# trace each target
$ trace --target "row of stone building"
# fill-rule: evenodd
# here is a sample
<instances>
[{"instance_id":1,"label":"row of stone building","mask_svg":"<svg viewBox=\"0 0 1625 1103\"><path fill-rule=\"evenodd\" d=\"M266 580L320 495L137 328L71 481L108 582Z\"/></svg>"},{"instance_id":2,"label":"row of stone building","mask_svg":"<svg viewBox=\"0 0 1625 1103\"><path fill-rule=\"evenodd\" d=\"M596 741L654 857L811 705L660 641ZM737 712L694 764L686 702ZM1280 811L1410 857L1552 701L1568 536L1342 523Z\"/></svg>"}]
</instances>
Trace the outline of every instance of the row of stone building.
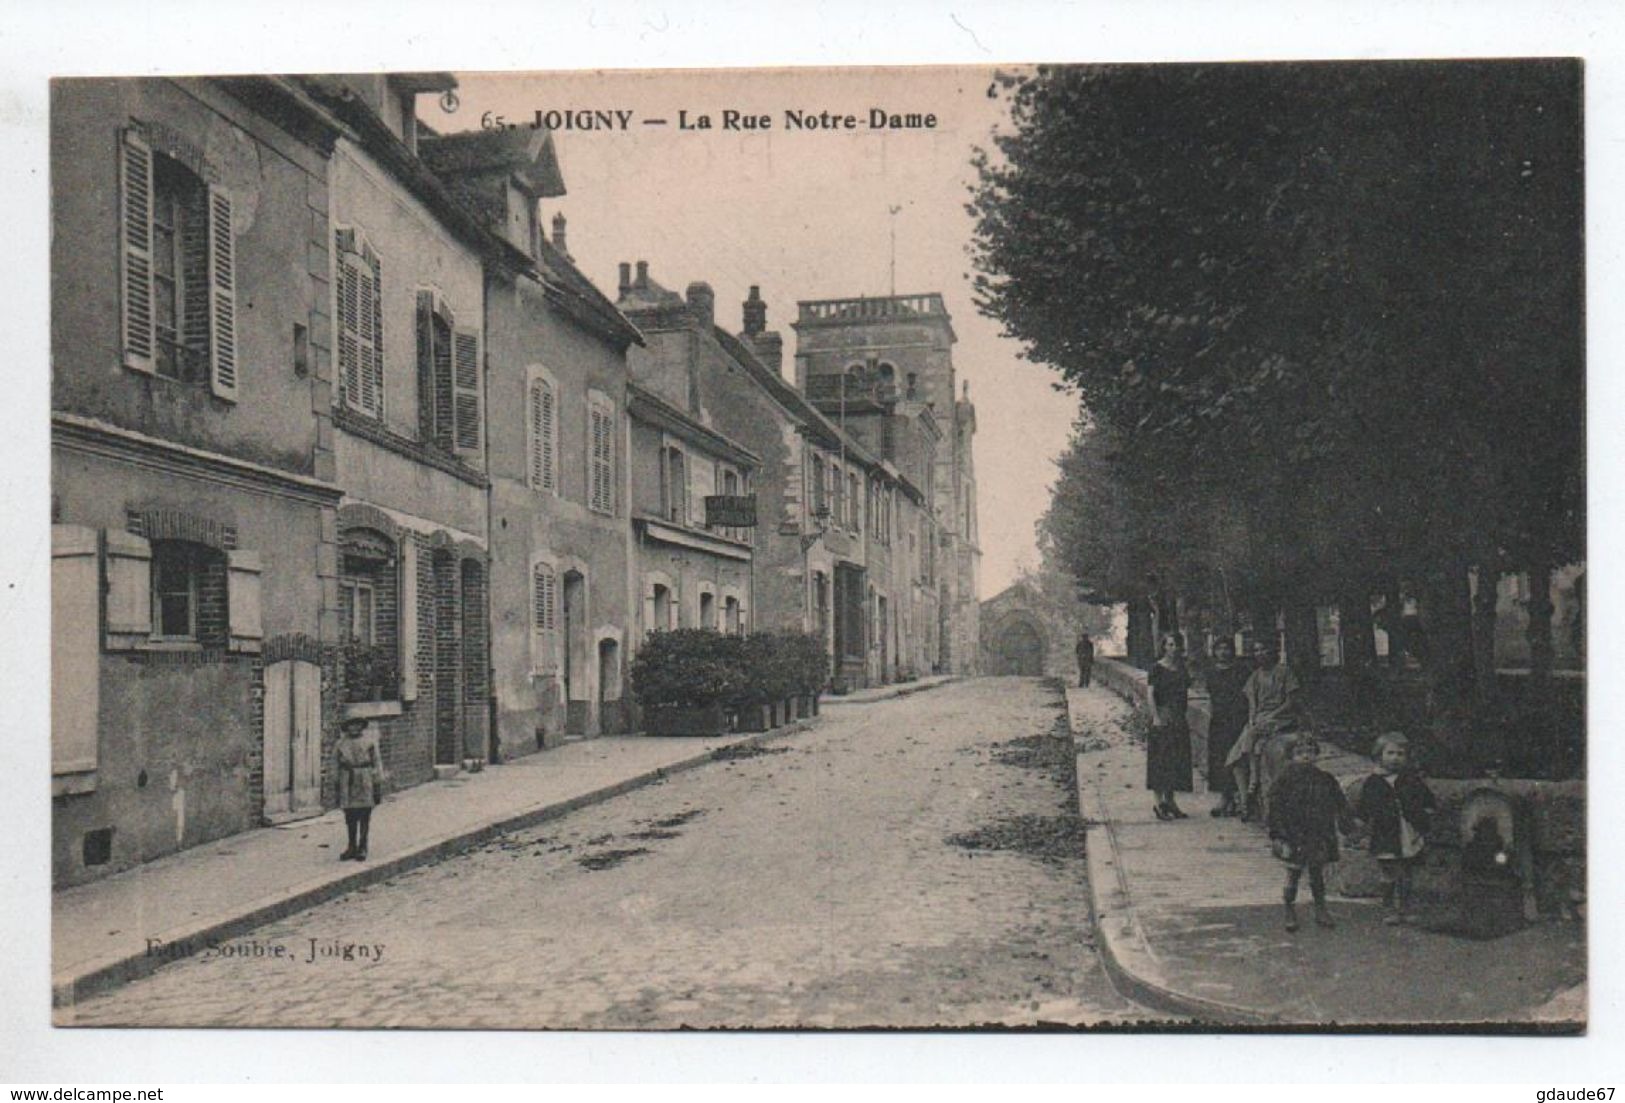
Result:
<instances>
[{"instance_id":1,"label":"row of stone building","mask_svg":"<svg viewBox=\"0 0 1625 1103\"><path fill-rule=\"evenodd\" d=\"M54 881L66 885L242 830L316 813L333 802L329 751L341 718L364 716L378 729L393 785L414 785L579 737L635 730L628 662L647 632L678 627L807 630L828 641L832 691L974 667L977 648L974 410L955 384L952 323L938 294L800 302L792 383L754 287L735 334L719 325L708 285L665 290L642 263L622 265L616 299L604 295L571 262L562 215L544 227L542 203L565 193L549 132L531 128L434 135L417 120L416 97L452 88L450 74L57 81L52 97L53 799Z\"/></svg>"}]
</instances>

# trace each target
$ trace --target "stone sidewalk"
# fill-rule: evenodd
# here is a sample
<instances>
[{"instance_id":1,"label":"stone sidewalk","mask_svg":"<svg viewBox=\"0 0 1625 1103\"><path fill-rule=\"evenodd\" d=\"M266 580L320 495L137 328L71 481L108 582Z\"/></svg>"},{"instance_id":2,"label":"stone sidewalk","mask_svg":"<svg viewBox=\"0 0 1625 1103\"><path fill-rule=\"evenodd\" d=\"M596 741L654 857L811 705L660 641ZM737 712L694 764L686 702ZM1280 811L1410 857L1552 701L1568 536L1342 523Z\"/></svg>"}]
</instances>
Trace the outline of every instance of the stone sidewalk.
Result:
<instances>
[{"instance_id":1,"label":"stone sidewalk","mask_svg":"<svg viewBox=\"0 0 1625 1103\"><path fill-rule=\"evenodd\" d=\"M52 894L53 1006L64 1007L89 994L146 974L181 955L332 898L439 859L502 832L528 826L712 761L716 750L778 737L806 728L805 722L762 734L716 738L608 737L569 743L472 774L420 785L390 796L373 816L370 860L365 863L338 862L346 838L342 814L335 810L311 819L241 833Z\"/></svg>"},{"instance_id":2,"label":"stone sidewalk","mask_svg":"<svg viewBox=\"0 0 1625 1103\"><path fill-rule=\"evenodd\" d=\"M910 682L895 683L859 690L840 696L826 694L821 699L821 707L860 704L906 696L931 689L958 680L959 675L932 675Z\"/></svg>"},{"instance_id":3,"label":"stone sidewalk","mask_svg":"<svg viewBox=\"0 0 1625 1103\"><path fill-rule=\"evenodd\" d=\"M1182 798L1189 820L1157 821L1144 782L1144 744L1127 728L1130 706L1100 686L1066 691L1078 768L1080 810L1087 826L1087 857L1098 943L1108 970L1125 994L1161 1010L1216 1025L1368 1028L1384 1024L1426 1024L1438 1027L1576 1032L1584 1029L1586 957L1583 922L1540 922L1505 938L1482 942L1414 927L1386 928L1375 901L1331 898L1338 929L1320 929L1310 920L1307 884L1299 896L1304 927L1294 934L1284 930L1280 899L1284 868L1272 858L1260 827L1208 816L1213 800L1203 791Z\"/></svg>"}]
</instances>

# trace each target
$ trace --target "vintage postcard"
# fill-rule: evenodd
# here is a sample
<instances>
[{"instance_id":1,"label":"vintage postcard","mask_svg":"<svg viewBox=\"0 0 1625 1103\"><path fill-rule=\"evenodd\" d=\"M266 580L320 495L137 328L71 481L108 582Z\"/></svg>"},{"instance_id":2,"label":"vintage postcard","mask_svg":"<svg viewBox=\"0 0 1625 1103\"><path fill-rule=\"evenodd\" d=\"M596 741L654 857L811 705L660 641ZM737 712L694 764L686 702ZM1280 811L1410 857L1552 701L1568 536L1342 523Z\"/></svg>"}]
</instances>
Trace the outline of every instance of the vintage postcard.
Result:
<instances>
[{"instance_id":1,"label":"vintage postcard","mask_svg":"<svg viewBox=\"0 0 1625 1103\"><path fill-rule=\"evenodd\" d=\"M376 72L56 79L50 93L52 1007L57 1026L582 1029L1402 1029L1577 1033L1587 1026L1586 611L1583 66L1576 59L1474 61L545 72Z\"/></svg>"}]
</instances>

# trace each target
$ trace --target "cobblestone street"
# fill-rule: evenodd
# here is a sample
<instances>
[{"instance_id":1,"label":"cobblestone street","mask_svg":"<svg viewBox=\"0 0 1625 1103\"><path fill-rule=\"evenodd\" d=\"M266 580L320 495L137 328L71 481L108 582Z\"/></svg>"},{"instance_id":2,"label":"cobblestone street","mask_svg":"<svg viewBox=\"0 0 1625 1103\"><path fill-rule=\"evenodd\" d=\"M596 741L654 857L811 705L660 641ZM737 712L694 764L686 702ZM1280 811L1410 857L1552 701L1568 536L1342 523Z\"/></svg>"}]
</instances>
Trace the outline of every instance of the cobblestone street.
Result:
<instances>
[{"instance_id":1,"label":"cobblestone street","mask_svg":"<svg viewBox=\"0 0 1625 1103\"><path fill-rule=\"evenodd\" d=\"M1071 789L1071 743L1051 736L1063 708L1057 693L1034 679L984 679L872 705L829 710L814 728L511 836L260 929L227 945L242 956L200 955L72 1010L77 1024L539 1028L828 1027L1089 1023L1137 1018L1144 1012L1114 993L1093 950L1079 822ZM390 804L376 815L375 835L390 831Z\"/></svg>"}]
</instances>

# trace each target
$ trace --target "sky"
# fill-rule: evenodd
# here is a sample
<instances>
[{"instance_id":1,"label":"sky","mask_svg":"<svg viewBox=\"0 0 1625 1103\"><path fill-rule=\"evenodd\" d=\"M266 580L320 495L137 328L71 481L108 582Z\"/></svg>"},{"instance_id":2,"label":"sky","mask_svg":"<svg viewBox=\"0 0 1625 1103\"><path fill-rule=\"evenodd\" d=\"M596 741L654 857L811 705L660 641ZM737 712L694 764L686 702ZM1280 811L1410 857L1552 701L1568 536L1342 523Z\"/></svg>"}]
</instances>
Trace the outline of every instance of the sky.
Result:
<instances>
[{"instance_id":1,"label":"sky","mask_svg":"<svg viewBox=\"0 0 1625 1103\"><path fill-rule=\"evenodd\" d=\"M940 291L956 330L955 364L977 407L976 463L984 598L1004 589L1023 565L1037 565L1034 525L1047 504L1054 460L1066 443L1077 404L1050 387L1058 377L1046 368L1018 359L1019 345L975 309L969 275L972 220L965 211L973 151L1005 120L1003 100L990 97L991 68L917 67L904 69L592 72L459 74L458 105L449 114L435 96L420 97L418 114L443 133L503 121L530 125L538 112L631 111L626 129L554 129L554 140L568 194L543 203L544 225L560 210L568 217L567 247L585 274L613 299L619 262L649 261L651 277L678 292L697 279L710 283L716 294L718 323L733 333L741 329L740 304L755 283L768 303L768 322L786 338L785 372L791 372L796 300L887 294L892 290L890 223L896 217L895 291L902 294ZM873 110L936 115L936 127L905 130L787 129L786 113L857 115L863 124ZM724 129L724 110L770 119L768 130ZM666 126L645 125L644 118L666 118ZM683 111L694 129L677 129ZM711 130L698 127L700 115L710 116Z\"/></svg>"}]
</instances>

